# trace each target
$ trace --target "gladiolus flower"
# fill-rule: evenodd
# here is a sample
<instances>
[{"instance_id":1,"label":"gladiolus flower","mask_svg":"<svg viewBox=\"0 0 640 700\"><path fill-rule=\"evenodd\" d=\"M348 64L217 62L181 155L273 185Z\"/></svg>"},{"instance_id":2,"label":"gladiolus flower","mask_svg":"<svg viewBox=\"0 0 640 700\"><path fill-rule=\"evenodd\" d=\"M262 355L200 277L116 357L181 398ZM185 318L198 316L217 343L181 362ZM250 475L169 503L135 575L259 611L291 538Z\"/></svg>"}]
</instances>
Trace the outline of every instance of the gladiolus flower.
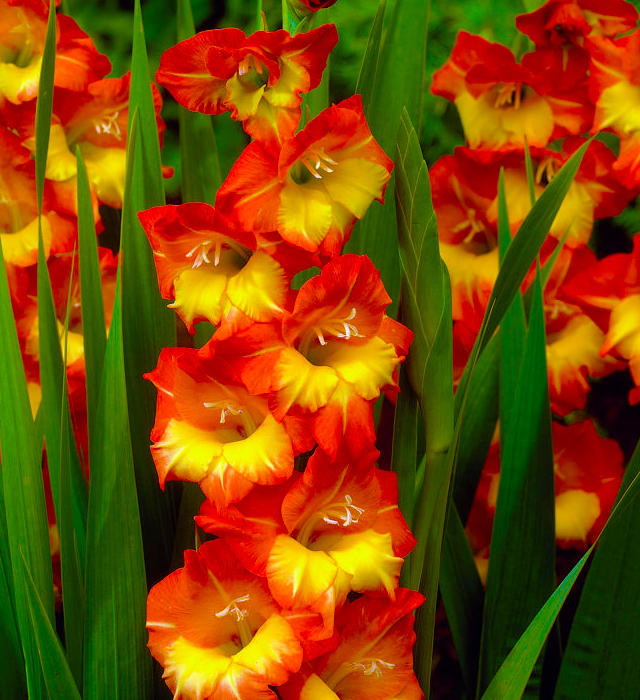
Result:
<instances>
[{"instance_id":1,"label":"gladiolus flower","mask_svg":"<svg viewBox=\"0 0 640 700\"><path fill-rule=\"evenodd\" d=\"M415 542L397 506L397 488L395 475L373 467L378 451L373 451L355 463L342 460L334 462L320 450L315 450L302 477L296 475L279 489L258 487L245 499L221 514L209 503L204 503L196 522L205 530L220 536L250 571L266 578L274 598L284 607L295 610L309 609L322 614L325 630L319 632L318 640L332 635L334 610L342 604L350 590L394 597L403 558L411 551Z\"/></svg>"},{"instance_id":2,"label":"gladiolus flower","mask_svg":"<svg viewBox=\"0 0 640 700\"><path fill-rule=\"evenodd\" d=\"M39 0L0 0L0 106L5 99L14 104L34 99L37 94L48 15L48 4ZM56 14L57 32L54 86L78 90L84 89L90 82L104 77L112 69L106 56L98 53L92 41L71 18L61 14Z\"/></svg>"},{"instance_id":3,"label":"gladiolus flower","mask_svg":"<svg viewBox=\"0 0 640 700\"><path fill-rule=\"evenodd\" d=\"M291 417L278 423L269 410L266 397L252 396L227 365L218 358L213 362L200 359L196 351L187 349L165 350L161 352L157 368L147 376L159 390L155 425L151 436L154 443L151 448L162 488L166 480L178 479L198 482L207 496L221 508L244 497L257 484L275 484L285 481L292 473L294 455L312 448L312 442L302 423Z\"/></svg>"},{"instance_id":4,"label":"gladiolus flower","mask_svg":"<svg viewBox=\"0 0 640 700\"><path fill-rule=\"evenodd\" d=\"M543 6L532 12L516 17L516 27L525 34L538 46L559 46L569 43L583 47L585 37L589 35L611 37L634 29L638 18L638 13L631 3L620 0L549 0Z\"/></svg>"},{"instance_id":5,"label":"gladiolus flower","mask_svg":"<svg viewBox=\"0 0 640 700\"><path fill-rule=\"evenodd\" d=\"M288 415L299 415L312 425L313 435L322 448L334 457L343 446L353 458L366 452L373 444L374 436L371 403L385 390L396 391L395 371L407 352L413 334L408 329L384 315L384 310L390 302L377 272L369 259L363 256L347 255L327 263L320 274L303 285L298 294L292 313L285 315L281 324L256 324L228 339L216 342L215 336L205 351L217 358L225 359L234 366L251 392L257 394L269 394L269 404L275 418L279 420Z\"/></svg>"},{"instance_id":6,"label":"gladiolus flower","mask_svg":"<svg viewBox=\"0 0 640 700\"><path fill-rule=\"evenodd\" d=\"M413 661L412 648L415 640L413 611L423 603L424 597L418 592L405 589L398 589L395 601L362 597L355 601L346 604L336 616L336 625L342 641L335 650L324 655L305 665L299 674L291 676L289 682L280 689L282 700L392 700L403 697L407 699L421 700L423 696L413 673Z\"/></svg>"},{"instance_id":7,"label":"gladiolus flower","mask_svg":"<svg viewBox=\"0 0 640 700\"><path fill-rule=\"evenodd\" d=\"M181 42L164 53L156 76L158 83L166 87L178 102L189 110L210 114L220 114L228 110L234 120L242 121L246 132L258 140L280 142L293 134L301 118L301 93L307 93L319 84L329 54L337 42L337 34L334 25L324 25L314 30L291 37L284 29L273 32L259 31L247 37L241 30L233 28L205 31Z\"/></svg>"},{"instance_id":8,"label":"gladiolus flower","mask_svg":"<svg viewBox=\"0 0 640 700\"><path fill-rule=\"evenodd\" d=\"M517 64L512 53L503 46L465 32L460 32L449 60L433 77L432 92L454 102L458 109L469 147L506 150L524 147L525 135L530 146L544 147L553 139L572 133L582 133L590 124L592 109L587 100L586 70L589 63L583 53L540 50L524 57L522 65Z\"/></svg>"},{"instance_id":9,"label":"gladiolus flower","mask_svg":"<svg viewBox=\"0 0 640 700\"><path fill-rule=\"evenodd\" d=\"M364 117L360 95L356 95L325 110L292 138L284 142L280 150L255 142L249 145L239 157L217 195L216 206L226 215L237 220L243 229L261 232L277 231L285 240L304 249L332 257L338 254L358 219L362 218L374 199L382 202L393 164L373 138Z\"/></svg>"},{"instance_id":10,"label":"gladiolus flower","mask_svg":"<svg viewBox=\"0 0 640 700\"><path fill-rule=\"evenodd\" d=\"M5 262L11 265L26 267L37 262L38 246L38 217L35 181L35 165L29 152L20 145L20 139L7 128L0 126L0 234ZM76 233L75 222L59 213L55 194L50 185L45 182L42 231L45 255L68 250Z\"/></svg>"},{"instance_id":11,"label":"gladiolus flower","mask_svg":"<svg viewBox=\"0 0 640 700\"><path fill-rule=\"evenodd\" d=\"M264 581L247 572L221 541L203 543L197 552L189 550L185 552L185 566L171 574L151 589L148 600L149 649L164 669L164 679L176 698L187 700L275 700L276 696L268 686L280 686L300 667L303 657L303 648L300 637L312 616L303 614L296 615L282 609L272 598Z\"/></svg>"},{"instance_id":12,"label":"gladiolus flower","mask_svg":"<svg viewBox=\"0 0 640 700\"><path fill-rule=\"evenodd\" d=\"M180 205L167 205L140 212L139 217L153 250L162 298L176 300L170 306L175 309L192 334L195 322L206 319L219 328L216 334L217 340L256 321L265 322L282 317L294 294L288 286L294 274L317 263L312 255L300 255L300 251L280 241L277 245L261 238L259 243L255 235L236 228L221 214L209 205L202 203L187 203Z\"/></svg>"}]
</instances>

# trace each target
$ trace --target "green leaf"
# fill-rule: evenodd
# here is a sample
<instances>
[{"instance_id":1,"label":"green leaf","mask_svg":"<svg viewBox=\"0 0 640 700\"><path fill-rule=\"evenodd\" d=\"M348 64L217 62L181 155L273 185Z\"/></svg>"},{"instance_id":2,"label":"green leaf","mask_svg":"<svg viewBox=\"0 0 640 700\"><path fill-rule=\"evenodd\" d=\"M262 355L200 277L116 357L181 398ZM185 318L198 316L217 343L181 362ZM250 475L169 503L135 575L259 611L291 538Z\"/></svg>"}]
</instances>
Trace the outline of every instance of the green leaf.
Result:
<instances>
[{"instance_id":1,"label":"green leaf","mask_svg":"<svg viewBox=\"0 0 640 700\"><path fill-rule=\"evenodd\" d=\"M489 342L478 359L472 374L466 398L465 411L459 412L459 437L454 455L453 471L454 477L453 496L460 519L466 522L493 436L498 416L499 394L499 367L500 337L496 334ZM458 405L463 396L460 392L456 392L454 406Z\"/></svg>"},{"instance_id":2,"label":"green leaf","mask_svg":"<svg viewBox=\"0 0 640 700\"><path fill-rule=\"evenodd\" d=\"M82 317L87 399L87 417L89 445L99 427L96 423L96 411L106 343L106 326L99 265L97 241L89 183L85 166L80 149L76 147L77 173L77 191L79 264Z\"/></svg>"},{"instance_id":3,"label":"green leaf","mask_svg":"<svg viewBox=\"0 0 640 700\"><path fill-rule=\"evenodd\" d=\"M50 700L80 700L81 697L66 659L65 653L54 629L28 568L24 556L22 556L23 578L26 584L25 592L27 600L34 639L36 643L43 675Z\"/></svg>"},{"instance_id":4,"label":"green leaf","mask_svg":"<svg viewBox=\"0 0 640 700\"><path fill-rule=\"evenodd\" d=\"M454 504L450 501L447 514L443 544L440 580L440 588L445 609L468 697L474 697L476 688L481 634L484 591L461 521Z\"/></svg>"},{"instance_id":5,"label":"green leaf","mask_svg":"<svg viewBox=\"0 0 640 700\"><path fill-rule=\"evenodd\" d=\"M151 684L151 661L146 649L145 614L147 588L129 427L122 334L120 276L118 275L116 298L106 351L97 418L102 428L95 436L91 451L92 457L89 501L86 570L86 604L84 646L84 700L102 700L108 697L146 698Z\"/></svg>"},{"instance_id":6,"label":"green leaf","mask_svg":"<svg viewBox=\"0 0 640 700\"><path fill-rule=\"evenodd\" d=\"M430 679L436 602L444 524L451 473L451 461L446 458L453 436L453 395L451 297L448 272L440 256L436 222L432 204L428 173L416 134L406 110L401 119L396 150L396 207L401 263L403 274L403 321L416 333L407 363L408 377L420 403L424 425L426 462L420 496L415 507L413 523L417 544L410 561L411 587L420 589L427 599L417 615L419 633L417 643L418 677L423 687L427 687Z\"/></svg>"},{"instance_id":7,"label":"green leaf","mask_svg":"<svg viewBox=\"0 0 640 700\"><path fill-rule=\"evenodd\" d=\"M555 699L565 699L591 697L633 699L640 697L640 676L637 671L637 650L640 644L640 601L638 597L640 582L640 550L637 545L637 534L640 528L640 501L635 500L607 529L601 537L588 573L572 625L556 688ZM622 493L637 475L640 468L640 460L636 455L626 470L621 489Z\"/></svg>"},{"instance_id":8,"label":"green leaf","mask_svg":"<svg viewBox=\"0 0 640 700\"><path fill-rule=\"evenodd\" d=\"M69 473L71 481L71 500L73 527L83 554L86 544L85 534L86 530L87 486L73 438L66 388L66 370L62 357L57 317L55 312L50 280L41 237L40 238L37 272L38 288L38 313L40 376L42 390L41 413L46 441L47 456L52 495L57 521L60 517L60 472L64 471ZM64 451L67 462L61 463L62 450L61 443L64 437L69 448Z\"/></svg>"},{"instance_id":9,"label":"green leaf","mask_svg":"<svg viewBox=\"0 0 640 700\"><path fill-rule=\"evenodd\" d=\"M541 608L525 631L520 637L512 649L482 696L482 700L520 700L524 693L531 673L560 610L592 551L593 547L587 551Z\"/></svg>"},{"instance_id":10,"label":"green leaf","mask_svg":"<svg viewBox=\"0 0 640 700\"><path fill-rule=\"evenodd\" d=\"M216 139L211 116L190 111L179 105L180 162L181 170L181 189L183 202L204 202L214 205L216 194L222 182ZM178 0L177 31L179 42L196 34L190 0Z\"/></svg>"},{"instance_id":11,"label":"green leaf","mask_svg":"<svg viewBox=\"0 0 640 700\"><path fill-rule=\"evenodd\" d=\"M0 648L3 652L5 667L13 671L4 675L3 680L3 690L9 698L21 698L27 696L26 681L24 670L24 662L18 629L15 607L13 580L5 515L5 509L2 480L0 477Z\"/></svg>"},{"instance_id":12,"label":"green leaf","mask_svg":"<svg viewBox=\"0 0 640 700\"><path fill-rule=\"evenodd\" d=\"M633 505L640 492L640 443L638 443L627 469L631 473L621 488L619 497L599 537L549 598L512 649L484 694L481 700L519 700L523 694L536 661L559 612L576 580L596 545L608 532L611 527L618 523Z\"/></svg>"},{"instance_id":13,"label":"green leaf","mask_svg":"<svg viewBox=\"0 0 640 700\"><path fill-rule=\"evenodd\" d=\"M161 348L175 346L175 316L160 296L151 248L137 217L140 210L164 204L159 146L139 0L135 5L129 130L127 145L127 167L122 215L121 243L122 269L122 313L123 339L131 435L147 568L151 580L159 580L165 573L170 561L174 538L175 509L171 496L173 488L161 493L149 448L149 437L155 416L155 389L142 375L155 367Z\"/></svg>"},{"instance_id":14,"label":"green leaf","mask_svg":"<svg viewBox=\"0 0 640 700\"><path fill-rule=\"evenodd\" d=\"M506 253L488 303L484 319L473 349L456 393L461 395L460 403L456 403L457 408L462 406L467 392L471 369L475 364L478 356L492 336L512 302L546 238L550 227L575 176L590 141L586 141L568 160L542 193L519 228L518 232Z\"/></svg>"},{"instance_id":15,"label":"green leaf","mask_svg":"<svg viewBox=\"0 0 640 700\"><path fill-rule=\"evenodd\" d=\"M409 121L420 131L421 111L426 60L427 24L429 2L397 2L386 30L376 63L375 75L369 67L375 58L376 44L372 42L372 56L362 79L373 77L372 92L365 114L374 137L386 153L393 153L403 109L406 109ZM374 202L367 216L357 225L351 238L346 247L347 251L368 255L380 271L386 289L395 303L398 299L400 283L400 269L395 238L388 233L394 229L396 218L394 199L388 196L384 205ZM389 192L393 186L393 178L389 184ZM375 32L379 31L378 25L374 22ZM388 313L394 314L395 304Z\"/></svg>"},{"instance_id":16,"label":"green leaf","mask_svg":"<svg viewBox=\"0 0 640 700\"><path fill-rule=\"evenodd\" d=\"M385 15L387 4L387 0L380 0L376 13L373 20L361 66L356 86L355 94L361 94L363 105L363 109L367 115L370 110L371 102L378 69L378 65L382 41L382 35Z\"/></svg>"},{"instance_id":17,"label":"green leaf","mask_svg":"<svg viewBox=\"0 0 640 700\"><path fill-rule=\"evenodd\" d=\"M536 277L533 303L523 356L514 395L502 394L501 414L508 418L506 425L501 422L501 459L500 482L491 544L481 648L480 691L486 687L514 644L554 589L555 575L554 469L549 402L543 303L539 277Z\"/></svg>"}]
</instances>

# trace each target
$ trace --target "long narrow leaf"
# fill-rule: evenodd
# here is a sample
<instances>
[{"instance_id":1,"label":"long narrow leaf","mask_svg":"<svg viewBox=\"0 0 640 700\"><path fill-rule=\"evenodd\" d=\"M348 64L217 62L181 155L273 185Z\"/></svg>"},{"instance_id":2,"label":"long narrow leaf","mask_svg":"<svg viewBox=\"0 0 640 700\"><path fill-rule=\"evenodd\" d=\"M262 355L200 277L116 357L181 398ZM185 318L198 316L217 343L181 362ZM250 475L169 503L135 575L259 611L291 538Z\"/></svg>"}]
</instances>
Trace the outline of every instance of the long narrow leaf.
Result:
<instances>
[{"instance_id":1,"label":"long narrow leaf","mask_svg":"<svg viewBox=\"0 0 640 700\"><path fill-rule=\"evenodd\" d=\"M26 584L25 592L28 604L33 635L37 646L43 675L50 700L81 700L80 694L68 665L64 650L57 635L38 592L32 577L28 570L26 560L22 556L23 578Z\"/></svg>"},{"instance_id":2,"label":"long narrow leaf","mask_svg":"<svg viewBox=\"0 0 640 700\"><path fill-rule=\"evenodd\" d=\"M523 357L514 397L502 394L506 405L503 411L509 416L507 426L501 425L501 460L500 483L491 544L481 651L480 690L487 686L511 648L553 590L555 583L554 473L549 404L543 304L539 278L535 282L534 298Z\"/></svg>"},{"instance_id":3,"label":"long narrow leaf","mask_svg":"<svg viewBox=\"0 0 640 700\"><path fill-rule=\"evenodd\" d=\"M77 195L80 284L86 381L88 437L90 445L94 434L99 427L95 422L95 418L106 343L106 329L97 246L97 242L89 184L85 165L79 147L76 151L77 167Z\"/></svg>"},{"instance_id":4,"label":"long narrow leaf","mask_svg":"<svg viewBox=\"0 0 640 700\"><path fill-rule=\"evenodd\" d=\"M361 95L363 106L365 113L369 113L372 97L378 69L379 58L381 49L384 20L387 4L387 0L380 0L376 13L373 20L361 66L356 86L355 93Z\"/></svg>"},{"instance_id":5,"label":"long narrow leaf","mask_svg":"<svg viewBox=\"0 0 640 700\"><path fill-rule=\"evenodd\" d=\"M398 132L402 111L406 109L410 122L420 131L422 98L426 57L428 2L397 2L385 33L382 46L377 60L370 102L365 114L373 134L384 151L392 154ZM384 206L374 202L369 213L356 228L347 246L348 251L368 254L380 270L382 279L388 292L394 301L398 298L400 282L400 270L395 239L388 233L394 228L396 216L393 197L387 197ZM394 187L392 178L388 188Z\"/></svg>"},{"instance_id":6,"label":"long narrow leaf","mask_svg":"<svg viewBox=\"0 0 640 700\"><path fill-rule=\"evenodd\" d=\"M120 284L119 276L112 320L106 351L97 416L102 429L95 435L91 451L92 456L88 524L86 568L86 605L84 646L84 700L101 700L108 697L146 698L151 684L150 659L145 647L146 637L144 628L146 596L146 579L129 428L122 335Z\"/></svg>"},{"instance_id":7,"label":"long narrow leaf","mask_svg":"<svg viewBox=\"0 0 640 700\"><path fill-rule=\"evenodd\" d=\"M640 550L637 545L637 536L640 526L640 501L635 501L602 536L584 585L567 644L554 697L560 699L591 697L630 699L640 697L640 676L637 671L637 650L640 644L640 602L638 596L640 581ZM640 468L640 460L633 460L626 471L621 489L622 493L637 475Z\"/></svg>"},{"instance_id":8,"label":"long narrow leaf","mask_svg":"<svg viewBox=\"0 0 640 700\"><path fill-rule=\"evenodd\" d=\"M140 210L164 204L159 147L139 0L135 4L129 128L127 146L127 168L122 216L121 253L123 259L122 278L122 310L123 338L131 435L147 569L152 580L158 580L165 572L171 557L175 511L169 495L173 490L162 493L158 487L156 471L149 452L149 437L155 412L155 389L142 376L156 365L161 348L175 346L175 317L160 295L150 246L136 215Z\"/></svg>"}]
</instances>

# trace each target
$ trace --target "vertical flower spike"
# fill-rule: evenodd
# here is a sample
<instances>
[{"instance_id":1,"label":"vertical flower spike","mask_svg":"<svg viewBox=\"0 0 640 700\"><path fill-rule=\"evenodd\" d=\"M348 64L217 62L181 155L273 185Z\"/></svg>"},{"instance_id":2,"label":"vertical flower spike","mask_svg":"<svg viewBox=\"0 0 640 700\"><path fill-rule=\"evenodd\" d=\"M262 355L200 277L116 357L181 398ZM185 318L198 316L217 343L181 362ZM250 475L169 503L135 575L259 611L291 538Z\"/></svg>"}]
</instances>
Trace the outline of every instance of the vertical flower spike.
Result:
<instances>
[{"instance_id":1,"label":"vertical flower spike","mask_svg":"<svg viewBox=\"0 0 640 700\"><path fill-rule=\"evenodd\" d=\"M53 116L47 160L46 178L59 182L71 181L75 191L76 162L76 146L80 148L86 167L91 187L100 202L115 208L121 208L124 189L127 127L129 112L130 72L119 78L110 78L93 82L82 92L63 89L54 91ZM9 119L24 139L23 144L35 154L35 104L30 103L18 109L14 108ZM160 143L165 126L160 114L162 103L159 91L152 85L156 120Z\"/></svg>"},{"instance_id":2,"label":"vertical flower spike","mask_svg":"<svg viewBox=\"0 0 640 700\"><path fill-rule=\"evenodd\" d=\"M403 697L422 700L422 696L413 673L413 661L412 648L415 640L413 611L422 604L424 598L419 592L398 588L396 600L392 602L382 599L374 599L364 596L353 602L347 603L336 616L336 627L340 632L341 641L336 650L322 656L307 665L300 675L293 675L279 691L283 700L392 700Z\"/></svg>"},{"instance_id":3,"label":"vertical flower spike","mask_svg":"<svg viewBox=\"0 0 640 700\"><path fill-rule=\"evenodd\" d=\"M257 484L276 484L286 480L292 473L294 455L311 448L309 437L294 418L278 423L269 411L266 398L251 395L225 363L217 358L213 362L200 359L196 351L187 349L164 350L161 354L157 368L147 376L159 390L155 425L151 436L154 443L151 448L162 488L165 481L178 479L198 482L209 499L223 509L230 503L240 500Z\"/></svg>"},{"instance_id":4,"label":"vertical flower spike","mask_svg":"<svg viewBox=\"0 0 640 700\"><path fill-rule=\"evenodd\" d=\"M177 570L152 588L148 598L147 621L150 651L164 668L164 679L177 700L276 700L277 696L268 686L281 686L301 665L303 654L299 626L272 598L264 581L247 572L221 541L203 543L198 551L185 551L185 567Z\"/></svg>"},{"instance_id":5,"label":"vertical flower spike","mask_svg":"<svg viewBox=\"0 0 640 700\"><path fill-rule=\"evenodd\" d=\"M220 114L228 110L234 120L242 121L246 133L261 141L280 143L294 133L301 116L301 93L307 93L319 84L330 52L338 41L334 25L324 25L314 30L291 37L284 29L269 33L261 31L246 37L242 31L234 28L204 31L176 45L164 53L156 76L158 83L166 87L178 102L189 110L210 114Z\"/></svg>"},{"instance_id":6,"label":"vertical flower spike","mask_svg":"<svg viewBox=\"0 0 640 700\"><path fill-rule=\"evenodd\" d=\"M14 104L34 99L37 95L40 70L48 17L48 4L40 0L0 0L0 107L5 99ZM55 77L55 87L64 87L74 90L81 90L92 81L103 77L112 69L109 60L97 51L92 41L71 18L58 13L56 17L57 31Z\"/></svg>"},{"instance_id":7,"label":"vertical flower spike","mask_svg":"<svg viewBox=\"0 0 640 700\"><path fill-rule=\"evenodd\" d=\"M382 201L393 165L372 136L363 114L361 98L358 94L325 110L292 138L285 142L280 150L255 142L246 148L236 162L217 196L216 205L226 215L237 220L244 229L265 232L276 230L287 241L304 249L332 257L338 254L358 219L362 219L373 200Z\"/></svg>"}]
</instances>

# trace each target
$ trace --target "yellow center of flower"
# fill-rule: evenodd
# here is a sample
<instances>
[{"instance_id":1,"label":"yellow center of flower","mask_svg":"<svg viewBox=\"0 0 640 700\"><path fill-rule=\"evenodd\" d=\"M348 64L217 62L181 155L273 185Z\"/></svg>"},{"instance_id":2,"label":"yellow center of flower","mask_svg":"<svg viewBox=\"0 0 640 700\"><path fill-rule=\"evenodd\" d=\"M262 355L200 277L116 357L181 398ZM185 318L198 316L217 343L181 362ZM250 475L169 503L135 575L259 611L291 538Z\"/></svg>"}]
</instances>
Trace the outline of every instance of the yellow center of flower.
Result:
<instances>
[{"instance_id":1,"label":"yellow center of flower","mask_svg":"<svg viewBox=\"0 0 640 700\"><path fill-rule=\"evenodd\" d=\"M219 422L220 426L225 426L220 431L216 431L217 437L221 437L220 432L224 432L224 441L227 442L242 440L255 432L257 426L250 412L243 406L231 400L223 399L222 400L209 402L203 402L204 407L211 411L219 411Z\"/></svg>"},{"instance_id":2,"label":"yellow center of flower","mask_svg":"<svg viewBox=\"0 0 640 700\"><path fill-rule=\"evenodd\" d=\"M330 502L320 507L307 518L301 525L295 538L299 543L308 548L312 549L309 543L313 536L317 524L322 521L331 525L340 525L345 528L358 523L365 510L355 505L352 498L349 494L345 494L343 501Z\"/></svg>"},{"instance_id":3,"label":"yellow center of flower","mask_svg":"<svg viewBox=\"0 0 640 700\"><path fill-rule=\"evenodd\" d=\"M332 337L347 340L354 338L360 338L365 337L358 330L357 326L352 322L356 319L357 312L354 306L348 315L330 318L323 320L322 323L313 325L300 335L300 341L297 346L297 350L313 363L313 359L308 352L316 345L325 346Z\"/></svg>"},{"instance_id":4,"label":"yellow center of flower","mask_svg":"<svg viewBox=\"0 0 640 700\"><path fill-rule=\"evenodd\" d=\"M298 184L305 184L313 179L317 180L321 180L334 172L338 162L326 154L325 150L321 147L308 149L290 170L290 174L293 180Z\"/></svg>"},{"instance_id":5,"label":"yellow center of flower","mask_svg":"<svg viewBox=\"0 0 640 700\"><path fill-rule=\"evenodd\" d=\"M498 109L510 108L511 107L518 109L526 95L524 86L520 83L508 82L499 84L495 89L494 107Z\"/></svg>"},{"instance_id":6,"label":"yellow center of flower","mask_svg":"<svg viewBox=\"0 0 640 700\"><path fill-rule=\"evenodd\" d=\"M186 258L192 261L192 269L198 268L205 263L212 264L216 267L220 265L221 262L231 264L232 268L242 269L251 256L251 251L247 251L243 246L219 235L215 240L209 239L199 243L186 253ZM211 249L213 249L213 261L209 257Z\"/></svg>"},{"instance_id":7,"label":"yellow center of flower","mask_svg":"<svg viewBox=\"0 0 640 700\"><path fill-rule=\"evenodd\" d=\"M17 13L17 24L8 32L12 37L14 46L20 47L13 51L4 50L3 62L11 63L19 68L23 68L29 65L36 45L35 38L28 17L22 8L18 8Z\"/></svg>"},{"instance_id":8,"label":"yellow center of flower","mask_svg":"<svg viewBox=\"0 0 640 700\"><path fill-rule=\"evenodd\" d=\"M266 66L253 55L247 55L238 66L237 76L238 80L242 87L249 91L253 91L266 85L269 78L269 72Z\"/></svg>"}]
</instances>

